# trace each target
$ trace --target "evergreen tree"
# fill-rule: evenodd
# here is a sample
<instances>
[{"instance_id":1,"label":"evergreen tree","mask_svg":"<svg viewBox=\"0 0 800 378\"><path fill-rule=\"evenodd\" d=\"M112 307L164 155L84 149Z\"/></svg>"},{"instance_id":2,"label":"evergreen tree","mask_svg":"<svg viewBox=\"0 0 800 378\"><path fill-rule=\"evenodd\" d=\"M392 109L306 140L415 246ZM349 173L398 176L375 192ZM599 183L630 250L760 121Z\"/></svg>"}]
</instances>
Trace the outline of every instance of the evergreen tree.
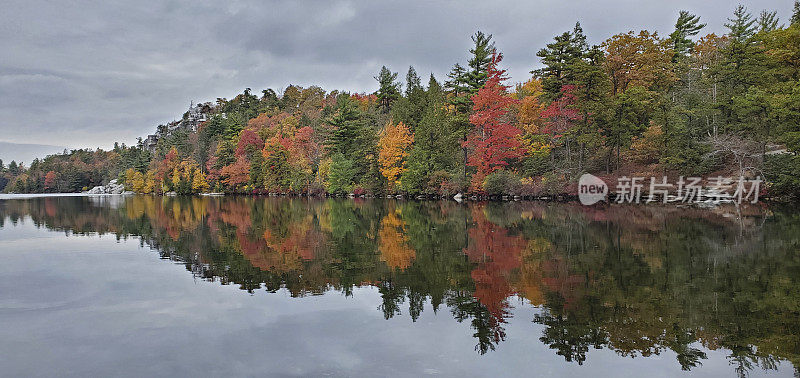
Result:
<instances>
[{"instance_id":1,"label":"evergreen tree","mask_svg":"<svg viewBox=\"0 0 800 378\"><path fill-rule=\"evenodd\" d=\"M463 143L467 140L471 127L469 116L472 110L472 102L471 97L479 91L485 84L488 77L488 68L496 49L492 40L492 35L477 31L471 38L474 46L469 50L470 54L466 69L457 63L448 75L449 80L446 84L453 94L450 102L454 106L456 113L453 119L453 124L460 134ZM467 175L467 150L465 146L462 150L463 156L463 173L465 180Z\"/></svg>"},{"instance_id":2,"label":"evergreen tree","mask_svg":"<svg viewBox=\"0 0 800 378\"><path fill-rule=\"evenodd\" d=\"M20 169L16 161L14 160L13 160L9 163L8 170L11 174L15 175L19 173Z\"/></svg>"},{"instance_id":3,"label":"evergreen tree","mask_svg":"<svg viewBox=\"0 0 800 378\"><path fill-rule=\"evenodd\" d=\"M392 119L398 122L402 122L410 127L413 131L421 120L422 115L425 105L425 91L421 84L421 80L412 65L410 66L406 78L406 83L405 96L396 101L391 110Z\"/></svg>"},{"instance_id":4,"label":"evergreen tree","mask_svg":"<svg viewBox=\"0 0 800 378\"><path fill-rule=\"evenodd\" d=\"M623 93L619 94L612 100L601 121L601 133L606 139L606 143L609 148L606 168L610 168L612 161L616 161L616 169L619 169L621 161L621 151L630 146L631 140L643 133L650 121L652 111L650 95L643 87L636 86Z\"/></svg>"},{"instance_id":5,"label":"evergreen tree","mask_svg":"<svg viewBox=\"0 0 800 378\"><path fill-rule=\"evenodd\" d=\"M466 69L458 63L456 63L451 70L447 75L448 79L445 83L445 87L452 92L455 98L464 98L464 95L468 90L465 84Z\"/></svg>"},{"instance_id":6,"label":"evergreen tree","mask_svg":"<svg viewBox=\"0 0 800 378\"><path fill-rule=\"evenodd\" d=\"M581 114L581 122L575 130L575 139L579 146L577 165L577 172L584 172L586 159L589 152L596 151L600 143L599 132L595 118L607 107L610 86L607 74L603 67L605 56L603 50L598 46L593 46L585 53L585 59L578 61L573 69L575 86L575 106Z\"/></svg>"},{"instance_id":7,"label":"evergreen tree","mask_svg":"<svg viewBox=\"0 0 800 378\"><path fill-rule=\"evenodd\" d=\"M426 92L426 96L429 103L434 103L432 102L440 101L443 97L443 89L440 83L436 79L432 72L429 78L428 87Z\"/></svg>"},{"instance_id":8,"label":"evergreen tree","mask_svg":"<svg viewBox=\"0 0 800 378\"><path fill-rule=\"evenodd\" d=\"M674 61L680 56L685 56L692 52L694 42L689 38L696 35L704 28L706 24L700 22L700 17L692 14L687 11L681 10L675 25L675 29L670 35L670 39L675 54L673 60Z\"/></svg>"},{"instance_id":9,"label":"evergreen tree","mask_svg":"<svg viewBox=\"0 0 800 378\"><path fill-rule=\"evenodd\" d=\"M800 24L800 0L795 0L794 5L792 16L790 20L791 25Z\"/></svg>"},{"instance_id":10,"label":"evergreen tree","mask_svg":"<svg viewBox=\"0 0 800 378\"><path fill-rule=\"evenodd\" d=\"M583 59L584 55L588 49L585 36L579 22L575 26L572 32L567 31L555 37L553 42L546 45L546 47L538 51L536 55L541 58L541 62L545 65L543 68L531 71L531 73L542 79L542 84L546 97L551 100L555 99L560 95L562 87L573 80L573 70L574 66L579 60Z\"/></svg>"},{"instance_id":11,"label":"evergreen tree","mask_svg":"<svg viewBox=\"0 0 800 378\"><path fill-rule=\"evenodd\" d=\"M446 100L442 87L431 73L426 94L426 106L423 112L421 121L415 132L415 141L407 160L407 169L402 178L403 189L415 194L429 190L431 175L443 173L449 174L458 165L460 136L453 128L452 118L447 112L444 107Z\"/></svg>"},{"instance_id":12,"label":"evergreen tree","mask_svg":"<svg viewBox=\"0 0 800 378\"><path fill-rule=\"evenodd\" d=\"M714 68L720 80L718 106L722 114L724 126L730 131L734 129L743 130L748 126L739 113L744 110L741 101L747 93L749 88L763 82L766 78L766 56L753 38L756 28L756 21L741 4L734 12L734 16L725 25L729 30L730 41L723 50L723 58L719 65Z\"/></svg>"},{"instance_id":13,"label":"evergreen tree","mask_svg":"<svg viewBox=\"0 0 800 378\"><path fill-rule=\"evenodd\" d=\"M743 5L738 5L734 13L734 17L728 19L729 22L724 24L729 30L729 36L735 41L741 43L745 43L756 33L756 28L754 25L756 21Z\"/></svg>"},{"instance_id":14,"label":"evergreen tree","mask_svg":"<svg viewBox=\"0 0 800 378\"><path fill-rule=\"evenodd\" d=\"M406 81L405 96L410 98L411 97L423 90L421 83L421 80L413 66L409 66L409 69L406 75Z\"/></svg>"},{"instance_id":15,"label":"evergreen tree","mask_svg":"<svg viewBox=\"0 0 800 378\"><path fill-rule=\"evenodd\" d=\"M372 121L367 114L361 113L347 96L341 96L335 114L326 121L333 129L326 143L332 155L340 155L343 160L349 161L356 170L358 180L371 172L374 168L376 177L380 174L371 156L376 156L376 137L375 130L370 127Z\"/></svg>"},{"instance_id":16,"label":"evergreen tree","mask_svg":"<svg viewBox=\"0 0 800 378\"><path fill-rule=\"evenodd\" d=\"M778 27L779 19L777 15L777 11L770 12L764 9L760 14L757 23L759 32L768 32L776 30Z\"/></svg>"},{"instance_id":17,"label":"evergreen tree","mask_svg":"<svg viewBox=\"0 0 800 378\"><path fill-rule=\"evenodd\" d=\"M344 156L348 156L354 153L357 147L356 142L359 136L360 128L359 116L357 108L349 101L343 101L338 107L336 114L331 119L326 122L334 128L329 139L329 145L333 153L340 153Z\"/></svg>"},{"instance_id":18,"label":"evergreen tree","mask_svg":"<svg viewBox=\"0 0 800 378\"><path fill-rule=\"evenodd\" d=\"M425 192L430 186L430 178L435 174L452 172L454 168L458 166L460 135L453 128L453 122L443 108L444 99L429 89L430 104L425 110L420 124L415 132L415 141L407 160L407 169L402 178L403 188L408 191L414 193ZM432 87L436 92L438 84Z\"/></svg>"},{"instance_id":19,"label":"evergreen tree","mask_svg":"<svg viewBox=\"0 0 800 378\"><path fill-rule=\"evenodd\" d=\"M471 38L474 45L470 50L471 56L468 62L468 70L466 74L465 81L467 91L470 95L476 93L479 89L483 87L487 80L488 76L488 68L491 63L492 57L496 50L492 39L492 35L477 31Z\"/></svg>"},{"instance_id":20,"label":"evergreen tree","mask_svg":"<svg viewBox=\"0 0 800 378\"><path fill-rule=\"evenodd\" d=\"M392 103L400 97L400 84L396 82L397 75L399 74L391 72L386 66L383 66L378 74L375 78L379 84L379 88L377 92L378 103L384 113L388 113L391 108Z\"/></svg>"}]
</instances>

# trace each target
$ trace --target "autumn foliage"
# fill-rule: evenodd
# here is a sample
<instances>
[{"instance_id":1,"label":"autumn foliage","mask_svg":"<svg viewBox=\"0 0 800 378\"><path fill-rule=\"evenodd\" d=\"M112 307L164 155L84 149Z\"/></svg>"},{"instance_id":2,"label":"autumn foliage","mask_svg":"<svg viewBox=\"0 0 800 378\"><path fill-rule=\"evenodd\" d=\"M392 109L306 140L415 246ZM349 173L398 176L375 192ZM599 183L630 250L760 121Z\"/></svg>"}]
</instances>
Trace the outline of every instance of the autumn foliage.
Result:
<instances>
[{"instance_id":1,"label":"autumn foliage","mask_svg":"<svg viewBox=\"0 0 800 378\"><path fill-rule=\"evenodd\" d=\"M505 71L498 68L498 64L502 59L502 54L497 53L493 57L488 69L488 78L486 84L471 98L474 104L470 122L473 126L473 130L464 143L469 152L468 165L478 169L472 180L473 189L482 191L483 181L487 175L507 165L513 160L523 156L524 151L519 140L522 131L515 126L507 116L511 106L517 103L507 92L508 86L503 84Z\"/></svg>"},{"instance_id":2,"label":"autumn foliage","mask_svg":"<svg viewBox=\"0 0 800 378\"><path fill-rule=\"evenodd\" d=\"M399 179L404 170L405 160L408 154L409 148L414 140L414 136L408 126L401 122L394 124L389 121L381 134L378 142L379 152L379 162L382 175L387 179L390 189L395 187L400 184Z\"/></svg>"}]
</instances>

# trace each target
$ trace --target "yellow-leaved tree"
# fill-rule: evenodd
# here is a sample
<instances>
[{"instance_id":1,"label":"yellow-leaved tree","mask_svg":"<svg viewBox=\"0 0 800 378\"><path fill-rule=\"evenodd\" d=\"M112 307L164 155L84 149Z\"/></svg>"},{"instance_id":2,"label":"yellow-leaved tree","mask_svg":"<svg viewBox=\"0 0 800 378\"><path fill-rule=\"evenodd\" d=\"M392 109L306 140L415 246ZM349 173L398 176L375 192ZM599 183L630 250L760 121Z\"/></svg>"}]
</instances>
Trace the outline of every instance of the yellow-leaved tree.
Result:
<instances>
[{"instance_id":1,"label":"yellow-leaved tree","mask_svg":"<svg viewBox=\"0 0 800 378\"><path fill-rule=\"evenodd\" d=\"M402 122L394 124L390 121L382 131L378 142L379 150L379 160L380 170L383 176L387 179L390 191L395 189L400 183L400 178L405 168L405 159L414 140L414 136L409 127Z\"/></svg>"},{"instance_id":2,"label":"yellow-leaved tree","mask_svg":"<svg viewBox=\"0 0 800 378\"><path fill-rule=\"evenodd\" d=\"M153 193L157 190L156 179L156 171L152 169L147 171L144 180L144 184L142 192L146 194Z\"/></svg>"},{"instance_id":3,"label":"yellow-leaved tree","mask_svg":"<svg viewBox=\"0 0 800 378\"><path fill-rule=\"evenodd\" d=\"M145 186L145 180L144 176L141 172L137 171L132 168L128 168L125 172L125 186L126 190L130 190L139 193L143 193Z\"/></svg>"},{"instance_id":4,"label":"yellow-leaved tree","mask_svg":"<svg viewBox=\"0 0 800 378\"><path fill-rule=\"evenodd\" d=\"M210 187L202 171L198 168L196 168L193 175L192 184L192 188L193 192L197 193L201 193L206 192L210 189Z\"/></svg>"},{"instance_id":5,"label":"yellow-leaved tree","mask_svg":"<svg viewBox=\"0 0 800 378\"><path fill-rule=\"evenodd\" d=\"M546 107L541 98L543 91L541 80L534 77L524 83L517 86L516 92L514 97L519 101L517 104L517 117L523 133L520 139L522 144L526 147L527 155L533 158L538 158L542 159L549 155L552 146L547 139L544 131L546 124L546 119L541 116Z\"/></svg>"}]
</instances>

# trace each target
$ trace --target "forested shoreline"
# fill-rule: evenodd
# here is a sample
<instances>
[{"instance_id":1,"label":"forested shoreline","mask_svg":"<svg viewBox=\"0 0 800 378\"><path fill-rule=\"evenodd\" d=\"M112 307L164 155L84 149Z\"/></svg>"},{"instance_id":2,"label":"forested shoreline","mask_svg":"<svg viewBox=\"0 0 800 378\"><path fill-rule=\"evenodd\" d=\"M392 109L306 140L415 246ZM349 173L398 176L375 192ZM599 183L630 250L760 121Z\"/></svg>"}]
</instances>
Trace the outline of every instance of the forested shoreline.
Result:
<instances>
[{"instance_id":1,"label":"forested shoreline","mask_svg":"<svg viewBox=\"0 0 800 378\"><path fill-rule=\"evenodd\" d=\"M372 93L352 93L292 85L279 92L268 88L257 94L248 88L230 100L222 98L190 108L181 121L159 126L156 133L132 146L116 144L112 150L74 150L32 161L28 166L13 161L7 165L0 161L0 190L13 193L80 192L116 179L136 193L269 193L315 195L373 195L452 196L457 193L484 196L537 196L574 194L576 178L587 172L611 178L636 175L662 177L725 175L765 178L765 194L773 198L796 199L800 192L800 1L796 1L788 21L779 20L778 12L765 10L756 15L740 5L727 21L725 35L705 34L701 17L680 10L674 29L667 36L646 30L616 34L591 47L579 22L535 53L542 65L514 86L503 70L503 53L496 48L491 34L475 32L467 60L455 64L446 78L422 77L410 66L404 78L384 65L375 76L379 89ZM185 127L198 113L202 122Z\"/></svg>"}]
</instances>

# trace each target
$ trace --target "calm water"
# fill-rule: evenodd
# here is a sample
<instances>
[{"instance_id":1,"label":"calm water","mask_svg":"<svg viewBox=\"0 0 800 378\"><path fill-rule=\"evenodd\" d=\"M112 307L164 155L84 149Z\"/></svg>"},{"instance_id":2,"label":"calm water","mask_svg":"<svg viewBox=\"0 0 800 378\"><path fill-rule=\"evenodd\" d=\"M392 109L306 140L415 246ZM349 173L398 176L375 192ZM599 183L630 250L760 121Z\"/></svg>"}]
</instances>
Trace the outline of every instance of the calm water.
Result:
<instances>
[{"instance_id":1,"label":"calm water","mask_svg":"<svg viewBox=\"0 0 800 378\"><path fill-rule=\"evenodd\" d=\"M475 204L376 200L319 200L272 198L115 197L0 198L0 376L60 375L83 376L264 376L531 376L677 376L793 376L800 365L800 211L760 208L701 211L653 206L585 208L578 205L527 202Z\"/></svg>"}]
</instances>

